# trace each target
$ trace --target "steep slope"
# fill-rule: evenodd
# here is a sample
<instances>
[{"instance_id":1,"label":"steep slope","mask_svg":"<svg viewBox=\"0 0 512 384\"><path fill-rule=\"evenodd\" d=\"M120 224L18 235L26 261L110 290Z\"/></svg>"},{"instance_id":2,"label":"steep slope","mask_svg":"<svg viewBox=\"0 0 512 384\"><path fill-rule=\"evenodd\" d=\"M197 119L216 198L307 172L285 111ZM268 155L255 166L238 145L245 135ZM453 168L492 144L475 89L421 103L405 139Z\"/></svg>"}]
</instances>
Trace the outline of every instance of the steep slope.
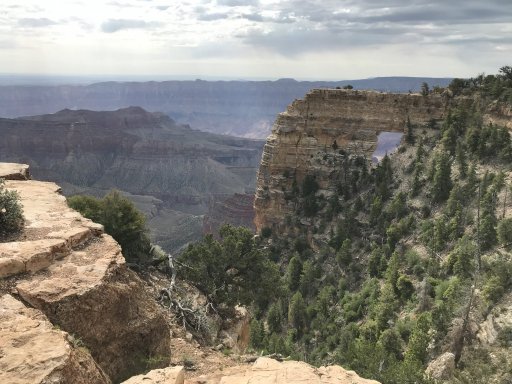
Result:
<instances>
[{"instance_id":1,"label":"steep slope","mask_svg":"<svg viewBox=\"0 0 512 384\"><path fill-rule=\"evenodd\" d=\"M53 180L61 184L65 194L87 193L99 196L113 188L126 192L149 217L149 224L157 242L173 238L173 248L178 248L186 242L199 237L202 231L201 216L207 212L210 200L217 195L227 196L236 193L251 193L254 188L254 176L261 154L262 142L258 141L211 134L193 130L186 126L178 125L163 114L149 113L138 107L132 107L112 112L75 111L65 110L55 114L29 117L18 119L0 119L0 161L28 162L35 177L45 180ZM189 233L180 234L176 219L185 216L192 224Z\"/></svg>"},{"instance_id":2,"label":"steep slope","mask_svg":"<svg viewBox=\"0 0 512 384\"><path fill-rule=\"evenodd\" d=\"M512 69L504 66L499 74L455 81L440 94L402 95L340 90L315 90L293 104L278 117L265 148L259 173L255 209L262 250L279 262L283 278L275 284L275 294L251 325L251 340L254 348L280 353L315 364L337 363L354 370L363 376L394 384L439 382L460 383L504 383L512 380L510 345L512 341L511 298L512 294L512 207L510 196L512 185L512 141L511 137ZM373 165L370 161L378 133L384 131L403 132L402 140L397 150Z\"/></svg>"}]
</instances>

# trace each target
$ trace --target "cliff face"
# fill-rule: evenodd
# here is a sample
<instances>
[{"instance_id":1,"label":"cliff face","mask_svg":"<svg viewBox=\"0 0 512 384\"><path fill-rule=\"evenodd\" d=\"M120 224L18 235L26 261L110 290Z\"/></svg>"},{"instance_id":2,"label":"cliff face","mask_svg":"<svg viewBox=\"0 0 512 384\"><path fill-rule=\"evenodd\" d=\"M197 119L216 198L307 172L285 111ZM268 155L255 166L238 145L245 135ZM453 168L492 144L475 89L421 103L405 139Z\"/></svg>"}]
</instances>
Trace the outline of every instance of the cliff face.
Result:
<instances>
[{"instance_id":1,"label":"cliff face","mask_svg":"<svg viewBox=\"0 0 512 384\"><path fill-rule=\"evenodd\" d=\"M116 382L144 370L148 359L158 357L164 367L170 356L169 328L164 315L152 297L147 294L141 280L127 268L119 246L111 237L103 233L102 226L94 223L67 207L64 197L59 194L60 189L55 183L25 180L26 168L18 164L10 165L3 164L1 176L16 180L6 180L6 189L18 191L24 211L25 226L22 232L10 242L0 243L0 316L2 323L9 324L7 333L2 332L0 347L0 382L13 383L26 382L29 375L33 383L61 382L70 383L103 383ZM37 327L40 331L32 332Z\"/></svg>"},{"instance_id":2,"label":"cliff face","mask_svg":"<svg viewBox=\"0 0 512 384\"><path fill-rule=\"evenodd\" d=\"M336 157L339 157L340 150L363 156L370 160L375 150L379 132L405 132L407 119L417 128L429 123L431 119L441 120L446 112L447 100L439 95L430 95L426 97L416 94L390 94L374 92L331 89L310 91L303 100L295 100L284 113L279 114L265 145L257 179L257 188L254 206L256 211L255 224L258 231L265 227L272 227L278 230L284 225L285 218L294 211L293 203L285 195L293 190L293 185L300 185L306 175L314 175L321 191L327 196L335 192Z\"/></svg>"}]
</instances>

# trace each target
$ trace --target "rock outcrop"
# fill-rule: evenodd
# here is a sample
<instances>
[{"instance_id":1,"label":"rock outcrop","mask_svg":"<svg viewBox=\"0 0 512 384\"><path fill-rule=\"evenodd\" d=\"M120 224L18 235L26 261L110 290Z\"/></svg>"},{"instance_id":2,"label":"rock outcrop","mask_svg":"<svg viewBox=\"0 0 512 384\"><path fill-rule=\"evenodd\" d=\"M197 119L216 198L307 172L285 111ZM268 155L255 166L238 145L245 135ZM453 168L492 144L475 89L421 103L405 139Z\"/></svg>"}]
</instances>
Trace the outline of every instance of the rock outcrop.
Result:
<instances>
[{"instance_id":1,"label":"rock outcrop","mask_svg":"<svg viewBox=\"0 0 512 384\"><path fill-rule=\"evenodd\" d=\"M1 326L0 339L0 382L12 384L41 383L96 384L106 384L111 382L85 349L73 346L69 341L70 336L52 325L43 313L37 310L27 307L8 293L0 297L0 322Z\"/></svg>"},{"instance_id":2,"label":"rock outcrop","mask_svg":"<svg viewBox=\"0 0 512 384\"><path fill-rule=\"evenodd\" d=\"M294 183L299 186L306 175L315 175L320 188L327 194L334 192L335 182L330 176L334 168L332 163L321 161L331 155L337 155L340 150L363 156L370 160L376 147L379 132L405 132L408 118L414 127L422 127L432 122L441 120L446 112L448 99L440 95L430 95L426 97L416 94L392 94L364 91L356 91L335 89L323 90L318 89L310 92L301 100L296 100L282 113L276 119L272 131L266 142L258 174L255 207L256 212L255 223L258 231L265 227L271 227L278 230L282 225L286 216L293 212L293 204L285 198L286 193L292 191Z\"/></svg>"},{"instance_id":3,"label":"rock outcrop","mask_svg":"<svg viewBox=\"0 0 512 384\"><path fill-rule=\"evenodd\" d=\"M50 332L47 340L48 348L52 347L50 336L63 346L57 349L69 348L66 355L63 351L54 362L59 361L58 371L66 372L78 364L91 375L91 381L64 380L60 382L85 383L108 382L107 374L112 381L117 382L144 370L149 359L160 358L161 366L165 366L170 357L169 328L164 315L151 296L146 293L142 281L127 268L119 246L110 236L103 233L101 225L93 223L68 207L64 197L59 194L59 187L53 183L28 180L7 180L6 188L18 191L25 214L25 228L16 239L7 243L0 243L0 274L4 279L0 281L0 295L5 302L11 303L8 293L20 298L29 308L19 302L19 313L29 312L30 317L46 319L41 329L50 323L66 332L86 348L76 351L57 339L61 333ZM34 344L23 342L11 342L12 351L8 356L26 356L19 362L29 367L34 364L44 368L44 362L37 363L30 349ZM2 165L3 175L13 179L20 178L10 176L9 168L20 168L16 165ZM18 369L19 379L11 378L11 382L22 382L24 366ZM34 383L48 382L34 378ZM0 371L4 358L0 355ZM106 381L92 379L96 377L103 377ZM53 365L47 369L57 370Z\"/></svg>"},{"instance_id":4,"label":"rock outcrop","mask_svg":"<svg viewBox=\"0 0 512 384\"><path fill-rule=\"evenodd\" d=\"M281 362L265 357L259 357L251 367L236 367L227 369L226 371L214 373L185 381L186 384L301 384L305 383L312 384L379 384L377 381L364 379L358 376L355 372L346 370L338 366L332 366L315 368L304 362L290 361Z\"/></svg>"},{"instance_id":5,"label":"rock outcrop","mask_svg":"<svg viewBox=\"0 0 512 384\"><path fill-rule=\"evenodd\" d=\"M172 367L161 369L153 370L143 375L139 375L132 377L126 381L121 384L184 384L184 368L180 366L177 367Z\"/></svg>"},{"instance_id":6,"label":"rock outcrop","mask_svg":"<svg viewBox=\"0 0 512 384\"><path fill-rule=\"evenodd\" d=\"M428 377L437 381L445 381L451 379L454 373L455 369L455 355L450 352L446 352L430 362L425 372Z\"/></svg>"}]
</instances>

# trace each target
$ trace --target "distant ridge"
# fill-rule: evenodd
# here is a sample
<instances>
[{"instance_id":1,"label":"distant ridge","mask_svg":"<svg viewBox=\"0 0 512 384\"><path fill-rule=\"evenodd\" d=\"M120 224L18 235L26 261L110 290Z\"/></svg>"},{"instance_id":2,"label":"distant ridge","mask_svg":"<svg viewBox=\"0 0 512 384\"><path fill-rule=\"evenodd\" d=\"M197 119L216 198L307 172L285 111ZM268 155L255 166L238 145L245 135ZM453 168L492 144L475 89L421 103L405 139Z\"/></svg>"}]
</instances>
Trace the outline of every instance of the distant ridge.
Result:
<instances>
[{"instance_id":1,"label":"distant ridge","mask_svg":"<svg viewBox=\"0 0 512 384\"><path fill-rule=\"evenodd\" d=\"M350 84L356 89L373 89L378 91L395 92L418 91L424 81L431 86L446 86L452 80L447 78L409 77L379 77L370 79L336 81L300 81L285 78L274 81L209 81L201 80L179 81L119 82L113 81L82 85L0 86L0 117L13 117L46 114L66 109L114 110L130 106L139 106L151 112L161 111L180 123L186 123L197 129L217 133L256 138L266 138L276 115L295 99L301 97L313 88L330 88L343 87Z\"/></svg>"}]
</instances>

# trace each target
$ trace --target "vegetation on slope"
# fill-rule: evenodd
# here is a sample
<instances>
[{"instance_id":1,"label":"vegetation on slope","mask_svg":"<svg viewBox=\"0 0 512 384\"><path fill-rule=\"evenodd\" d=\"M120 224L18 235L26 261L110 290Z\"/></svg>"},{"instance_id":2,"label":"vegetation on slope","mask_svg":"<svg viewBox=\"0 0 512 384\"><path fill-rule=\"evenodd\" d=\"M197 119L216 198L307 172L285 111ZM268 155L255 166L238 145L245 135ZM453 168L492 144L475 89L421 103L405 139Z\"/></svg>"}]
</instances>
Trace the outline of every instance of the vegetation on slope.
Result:
<instances>
[{"instance_id":1,"label":"vegetation on slope","mask_svg":"<svg viewBox=\"0 0 512 384\"><path fill-rule=\"evenodd\" d=\"M337 363L385 383L419 383L428 381L424 374L427 363L444 352L453 352L458 367L452 379L454 383L482 383L512 379L510 365L498 368L496 363L491 364L483 346L472 342L475 336L473 324L482 321L512 287L512 256L508 248L512 240L512 218L508 217L512 188L508 175L512 159L512 144L508 128L483 123L483 114L494 102L512 102L512 69L504 66L499 75L482 76L468 80L455 79L449 87L453 95L460 95L442 123L421 127L408 122L408 134L397 154L385 158L370 171L364 159L341 151L325 154L344 175L337 180L337 195L326 198L321 194L314 175L307 176L301 184L295 183L287 198L295 203L296 215L286 218L287 236L273 234L270 228L263 229L259 253L245 232L229 228L229 247L222 247L210 237L184 253L181 260L196 271L187 275L207 294L216 295L219 289L229 297L229 290L237 292L234 298L246 304L253 302L255 317L251 325L251 344L256 351L278 353L315 364ZM264 262L263 249L280 266L281 278L274 280L273 295L266 292L264 283L258 292L254 291L254 272L249 269L245 275L233 274L240 279L236 285L229 282L230 271L247 268L247 255L238 249L248 242L251 262ZM502 346L510 345L512 331L504 329L498 337ZM308 217L314 225L309 228L301 224L300 217ZM222 269L220 274L203 272L213 267ZM242 294L246 288L252 295Z\"/></svg>"}]
</instances>

